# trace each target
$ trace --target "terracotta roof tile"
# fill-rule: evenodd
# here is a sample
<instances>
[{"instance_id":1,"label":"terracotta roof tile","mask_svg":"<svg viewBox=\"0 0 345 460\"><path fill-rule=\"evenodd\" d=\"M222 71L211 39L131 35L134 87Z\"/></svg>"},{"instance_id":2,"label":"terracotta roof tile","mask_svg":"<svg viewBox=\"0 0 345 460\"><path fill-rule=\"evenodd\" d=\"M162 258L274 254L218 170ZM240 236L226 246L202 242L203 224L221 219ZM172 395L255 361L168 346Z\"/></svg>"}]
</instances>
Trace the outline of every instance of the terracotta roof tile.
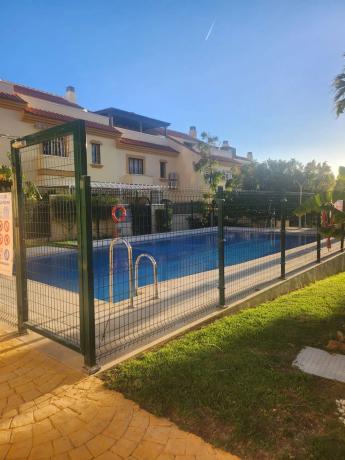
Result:
<instances>
[{"instance_id":1,"label":"terracotta roof tile","mask_svg":"<svg viewBox=\"0 0 345 460\"><path fill-rule=\"evenodd\" d=\"M162 145L148 142L142 141L126 138L121 138L120 140L120 144L125 146L127 145L131 146L135 146L153 149L165 152L177 154L179 153L178 151L169 146Z\"/></svg>"},{"instance_id":2,"label":"terracotta roof tile","mask_svg":"<svg viewBox=\"0 0 345 460\"><path fill-rule=\"evenodd\" d=\"M57 120L62 122L66 122L71 121L79 119L77 118L57 113L29 107L25 109L25 113L29 113L30 114L35 115L53 120ZM86 120L85 119L86 127L103 130L115 134L122 134L113 127L99 123Z\"/></svg>"},{"instance_id":3,"label":"terracotta roof tile","mask_svg":"<svg viewBox=\"0 0 345 460\"><path fill-rule=\"evenodd\" d=\"M41 99L45 100L59 104L70 106L78 108L82 108L82 107L75 103L73 103L64 98L64 97L38 90L24 86L16 84L13 87L15 92L21 94Z\"/></svg>"},{"instance_id":4,"label":"terracotta roof tile","mask_svg":"<svg viewBox=\"0 0 345 460\"><path fill-rule=\"evenodd\" d=\"M5 99L20 103L26 104L26 101L25 101L19 96L15 94L6 93L4 92L0 92L0 97L1 99Z\"/></svg>"}]
</instances>

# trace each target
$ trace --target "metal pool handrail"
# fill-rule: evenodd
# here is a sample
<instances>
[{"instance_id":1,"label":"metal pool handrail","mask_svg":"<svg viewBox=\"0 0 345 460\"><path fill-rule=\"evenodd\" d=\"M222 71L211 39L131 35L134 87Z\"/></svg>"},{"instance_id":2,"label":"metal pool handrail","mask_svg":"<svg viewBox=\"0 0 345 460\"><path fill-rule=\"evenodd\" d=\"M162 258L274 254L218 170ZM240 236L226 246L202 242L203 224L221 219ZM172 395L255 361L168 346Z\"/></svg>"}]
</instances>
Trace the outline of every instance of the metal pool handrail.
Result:
<instances>
[{"instance_id":1,"label":"metal pool handrail","mask_svg":"<svg viewBox=\"0 0 345 460\"><path fill-rule=\"evenodd\" d=\"M145 253L141 253L137 258L135 262L135 277L134 275L135 283L135 295L138 295L138 275L139 263L142 258L146 258L149 259L152 264L153 269L154 281L154 288L155 292L154 297L156 300L158 297L158 278L157 263L153 256Z\"/></svg>"},{"instance_id":2,"label":"metal pool handrail","mask_svg":"<svg viewBox=\"0 0 345 460\"><path fill-rule=\"evenodd\" d=\"M130 307L133 308L133 266L132 251L132 247L130 243L125 239L120 237L112 240L110 244L109 251L109 303L113 303L114 299L113 298L113 267L114 263L113 250L115 245L120 242L124 243L127 249L128 261L128 267L129 287Z\"/></svg>"}]
</instances>

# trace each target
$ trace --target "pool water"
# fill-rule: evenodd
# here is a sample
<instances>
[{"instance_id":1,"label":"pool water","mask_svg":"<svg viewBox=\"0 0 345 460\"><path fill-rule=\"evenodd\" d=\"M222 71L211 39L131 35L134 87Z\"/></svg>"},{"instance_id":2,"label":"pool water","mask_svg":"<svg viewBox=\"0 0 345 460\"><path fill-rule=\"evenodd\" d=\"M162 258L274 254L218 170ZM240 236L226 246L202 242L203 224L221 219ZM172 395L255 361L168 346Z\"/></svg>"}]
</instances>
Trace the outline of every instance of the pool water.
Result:
<instances>
[{"instance_id":1,"label":"pool water","mask_svg":"<svg viewBox=\"0 0 345 460\"><path fill-rule=\"evenodd\" d=\"M218 267L217 240L217 232L203 232L156 239L147 239L131 243L133 250L133 264L138 255L144 253L152 255L157 262L158 270L158 281L164 281L214 269ZM73 250L67 250L49 256L29 257L27 263L28 278L75 292L79 291L77 261L77 252ZM280 252L280 233L247 231L226 231L225 236L225 265L229 266ZM94 248L93 254L95 298L109 300L109 244L101 247ZM114 285L113 296L115 301L120 301L129 297L128 282L128 269L127 252L124 245L117 245L114 251ZM286 234L286 248L291 249L315 241L315 237L310 235L294 234ZM148 260L144 258L140 261L139 272L139 287L153 282L152 266Z\"/></svg>"}]
</instances>

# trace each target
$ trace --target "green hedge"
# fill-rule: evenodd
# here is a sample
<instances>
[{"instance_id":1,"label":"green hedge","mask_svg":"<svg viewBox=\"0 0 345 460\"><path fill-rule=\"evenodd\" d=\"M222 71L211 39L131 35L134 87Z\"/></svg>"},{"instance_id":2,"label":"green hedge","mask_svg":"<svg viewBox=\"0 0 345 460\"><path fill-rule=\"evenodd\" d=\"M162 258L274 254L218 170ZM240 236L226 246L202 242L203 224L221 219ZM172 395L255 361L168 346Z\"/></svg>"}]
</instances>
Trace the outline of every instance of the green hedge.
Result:
<instances>
[{"instance_id":1,"label":"green hedge","mask_svg":"<svg viewBox=\"0 0 345 460\"><path fill-rule=\"evenodd\" d=\"M56 195L51 200L51 206L52 216L54 221L63 224L67 224L72 226L75 224L77 215L76 210L76 203L74 195ZM94 221L111 219L111 213L112 207L118 203L118 199L110 196L98 195L100 196L94 195L91 200L92 218Z\"/></svg>"},{"instance_id":2,"label":"green hedge","mask_svg":"<svg viewBox=\"0 0 345 460\"><path fill-rule=\"evenodd\" d=\"M72 227L76 221L76 203L74 195L57 195L51 198L51 207L52 217L54 221L58 223L65 224Z\"/></svg>"},{"instance_id":3,"label":"green hedge","mask_svg":"<svg viewBox=\"0 0 345 460\"><path fill-rule=\"evenodd\" d=\"M92 216L93 220L107 220L111 218L112 207L118 204L118 199L114 197L106 195L94 195L91 200L92 212Z\"/></svg>"},{"instance_id":4,"label":"green hedge","mask_svg":"<svg viewBox=\"0 0 345 460\"><path fill-rule=\"evenodd\" d=\"M172 227L172 221L173 211L169 206L168 208L160 209L156 209L155 211L156 227L157 232L167 232L171 231Z\"/></svg>"}]
</instances>

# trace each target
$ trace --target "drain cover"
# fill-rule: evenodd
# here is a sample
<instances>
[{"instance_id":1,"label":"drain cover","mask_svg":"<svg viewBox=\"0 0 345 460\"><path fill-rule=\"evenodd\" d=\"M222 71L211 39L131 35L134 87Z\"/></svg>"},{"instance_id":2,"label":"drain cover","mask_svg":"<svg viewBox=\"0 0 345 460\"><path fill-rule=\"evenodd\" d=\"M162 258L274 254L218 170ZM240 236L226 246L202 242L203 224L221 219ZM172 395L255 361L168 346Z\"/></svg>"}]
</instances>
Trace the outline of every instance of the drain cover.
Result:
<instances>
[{"instance_id":1,"label":"drain cover","mask_svg":"<svg viewBox=\"0 0 345 460\"><path fill-rule=\"evenodd\" d=\"M338 354L331 354L320 349L309 347L305 347L297 356L293 364L293 366L297 367L304 372L310 374L342 382L345 382L345 356Z\"/></svg>"}]
</instances>

